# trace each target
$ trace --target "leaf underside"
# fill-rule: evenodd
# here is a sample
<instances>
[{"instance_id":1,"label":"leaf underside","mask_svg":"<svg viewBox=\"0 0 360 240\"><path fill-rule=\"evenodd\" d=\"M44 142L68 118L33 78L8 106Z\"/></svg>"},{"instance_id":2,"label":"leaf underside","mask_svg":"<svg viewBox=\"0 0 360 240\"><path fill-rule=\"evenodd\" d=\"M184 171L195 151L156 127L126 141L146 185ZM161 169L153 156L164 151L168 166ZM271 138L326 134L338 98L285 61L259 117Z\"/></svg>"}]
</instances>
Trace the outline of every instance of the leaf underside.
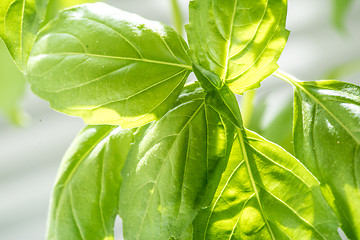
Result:
<instances>
[{"instance_id":1,"label":"leaf underside","mask_svg":"<svg viewBox=\"0 0 360 240\"><path fill-rule=\"evenodd\" d=\"M299 82L295 85L294 102L294 117L295 121L294 134L295 154L318 179L324 184L324 188L329 189L333 196L329 195L328 200L333 206L341 220L342 228L350 239L356 239L360 238L360 192L359 194L360 179L360 87L347 83L336 81L319 81L317 82Z\"/></svg>"},{"instance_id":2,"label":"leaf underside","mask_svg":"<svg viewBox=\"0 0 360 240\"><path fill-rule=\"evenodd\" d=\"M227 83L233 92L240 94L247 90L258 87L260 82L274 72L279 67L276 63L285 45L288 36L288 32L285 28L287 5L287 0L264 0L258 1L236 0L194 0L190 2L190 22L187 28L187 33L191 50L191 56L195 63L216 74L221 78L221 80Z\"/></svg>"},{"instance_id":3,"label":"leaf underside","mask_svg":"<svg viewBox=\"0 0 360 240\"><path fill-rule=\"evenodd\" d=\"M127 13L102 3L81 5L61 12L59 17L50 23L40 32L29 60L28 78L35 93L48 101L54 109L71 115L80 116L89 124L118 124L125 128L129 128L142 125L159 118L173 105L181 90L191 70L190 61L186 53L187 46L183 39L171 28L158 22L150 21L133 14Z\"/></svg>"}]
</instances>

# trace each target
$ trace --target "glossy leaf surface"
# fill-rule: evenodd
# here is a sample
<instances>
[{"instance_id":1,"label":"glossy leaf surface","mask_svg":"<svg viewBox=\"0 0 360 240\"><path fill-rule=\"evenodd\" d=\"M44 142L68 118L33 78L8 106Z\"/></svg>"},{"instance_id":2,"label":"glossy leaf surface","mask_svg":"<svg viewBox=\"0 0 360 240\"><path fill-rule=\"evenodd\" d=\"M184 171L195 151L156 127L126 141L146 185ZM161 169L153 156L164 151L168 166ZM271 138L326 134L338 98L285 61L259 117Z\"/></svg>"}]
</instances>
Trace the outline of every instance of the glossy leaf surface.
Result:
<instances>
[{"instance_id":1,"label":"glossy leaf surface","mask_svg":"<svg viewBox=\"0 0 360 240\"><path fill-rule=\"evenodd\" d=\"M163 239L178 238L188 227L194 219L199 209L208 205L214 194L222 173L225 168L233 137L233 129L228 121L211 108L206 106L202 89L197 87L195 83L185 88L175 107L146 131L141 139L135 141L135 145L130 152L123 170L124 183L121 189L120 210L120 216L123 220L124 235L125 239Z\"/></svg>"},{"instance_id":2,"label":"glossy leaf surface","mask_svg":"<svg viewBox=\"0 0 360 240\"><path fill-rule=\"evenodd\" d=\"M337 233L337 220L322 196L318 182L304 166L295 158L278 146L247 130L243 131L239 130L233 145L228 164L211 204L208 208L201 210L193 224L193 239L290 239L340 239Z\"/></svg>"},{"instance_id":3,"label":"glossy leaf surface","mask_svg":"<svg viewBox=\"0 0 360 240\"><path fill-rule=\"evenodd\" d=\"M102 3L82 5L63 11L57 19L49 23L40 33L29 60L29 80L35 93L47 100L54 109L68 114L82 117L86 123L95 124L118 124L125 128L143 125L162 116L174 103L180 92L191 69L186 52L186 44L174 30L167 26L117 9Z\"/></svg>"},{"instance_id":4,"label":"glossy leaf surface","mask_svg":"<svg viewBox=\"0 0 360 240\"><path fill-rule=\"evenodd\" d=\"M285 45L288 36L288 32L285 28L285 24L287 8L287 4L286 0L263 0L259 1L231 0L194 0L190 2L190 23L187 27L187 33L191 50L191 55L195 63L212 72L219 76L221 80L227 83L232 91L236 93L241 93L245 91L259 86L259 82L268 76L278 68L276 62L280 55Z\"/></svg>"},{"instance_id":5,"label":"glossy leaf surface","mask_svg":"<svg viewBox=\"0 0 360 240\"><path fill-rule=\"evenodd\" d=\"M109 240L113 239L113 231L115 219L118 209L118 203L120 187L122 180L120 173L131 144L134 139L133 134L134 130L121 130L120 127L112 126L86 126L76 138L64 157L53 193L49 220L48 239L100 239Z\"/></svg>"},{"instance_id":6,"label":"glossy leaf surface","mask_svg":"<svg viewBox=\"0 0 360 240\"><path fill-rule=\"evenodd\" d=\"M350 239L360 239L360 146L360 87L347 83L336 81L319 81L317 82L294 82L295 89L294 114L295 123L294 132L295 154L315 175L326 187L330 189L335 198L329 196L328 201L333 205L341 219L342 227L345 232Z\"/></svg>"},{"instance_id":7,"label":"glossy leaf surface","mask_svg":"<svg viewBox=\"0 0 360 240\"><path fill-rule=\"evenodd\" d=\"M8 50L18 66L20 70L25 71L28 58L36 37L39 28L41 23L45 17L48 0L0 0L0 38L2 38L7 46Z\"/></svg>"}]
</instances>

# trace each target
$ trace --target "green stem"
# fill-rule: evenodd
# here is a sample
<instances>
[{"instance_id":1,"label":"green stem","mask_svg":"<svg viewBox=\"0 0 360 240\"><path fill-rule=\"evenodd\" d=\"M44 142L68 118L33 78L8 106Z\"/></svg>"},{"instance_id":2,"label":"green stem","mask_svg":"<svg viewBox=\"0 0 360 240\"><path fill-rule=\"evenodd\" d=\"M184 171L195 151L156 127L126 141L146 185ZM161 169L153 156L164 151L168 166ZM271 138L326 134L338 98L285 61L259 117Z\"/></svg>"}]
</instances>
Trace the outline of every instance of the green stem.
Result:
<instances>
[{"instance_id":1,"label":"green stem","mask_svg":"<svg viewBox=\"0 0 360 240\"><path fill-rule=\"evenodd\" d=\"M243 121L244 126L247 127L249 126L252 116L254 107L254 101L256 93L256 90L251 90L244 93L243 98L241 104L242 115Z\"/></svg>"},{"instance_id":2,"label":"green stem","mask_svg":"<svg viewBox=\"0 0 360 240\"><path fill-rule=\"evenodd\" d=\"M295 77L281 70L278 70L272 74L274 76L289 83L294 86L297 85L299 80Z\"/></svg>"},{"instance_id":3,"label":"green stem","mask_svg":"<svg viewBox=\"0 0 360 240\"><path fill-rule=\"evenodd\" d=\"M177 0L171 0L172 4L172 14L173 22L175 26L175 30L177 31L179 35L182 35L183 31L183 20L182 13Z\"/></svg>"}]
</instances>

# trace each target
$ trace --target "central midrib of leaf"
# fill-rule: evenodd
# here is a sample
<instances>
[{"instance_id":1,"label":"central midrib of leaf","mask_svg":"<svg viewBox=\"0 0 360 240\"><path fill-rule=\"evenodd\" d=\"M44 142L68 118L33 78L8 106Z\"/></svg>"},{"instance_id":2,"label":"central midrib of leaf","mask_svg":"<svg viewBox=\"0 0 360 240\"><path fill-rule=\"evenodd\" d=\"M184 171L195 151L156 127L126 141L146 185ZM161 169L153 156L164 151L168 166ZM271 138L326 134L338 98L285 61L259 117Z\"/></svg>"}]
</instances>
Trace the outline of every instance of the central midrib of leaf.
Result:
<instances>
[{"instance_id":1,"label":"central midrib of leaf","mask_svg":"<svg viewBox=\"0 0 360 240\"><path fill-rule=\"evenodd\" d=\"M338 119L333 113L312 94L303 87L298 83L296 81L292 81L293 84L300 89L312 99L313 99L314 102L320 106L345 130L354 140L357 144L358 145L360 145L360 140L357 139L349 128Z\"/></svg>"},{"instance_id":2,"label":"central midrib of leaf","mask_svg":"<svg viewBox=\"0 0 360 240\"><path fill-rule=\"evenodd\" d=\"M247 170L251 184L253 188L257 201L258 202L262 217L263 218L266 225L269 233L272 239L275 240L276 240L263 210L262 202L261 202L256 183L254 178L253 175L249 160L248 158L246 149L244 139L243 133L241 129L237 128L238 140L241 147L242 152L243 156L247 169Z\"/></svg>"},{"instance_id":3,"label":"central midrib of leaf","mask_svg":"<svg viewBox=\"0 0 360 240\"><path fill-rule=\"evenodd\" d=\"M238 0L235 0L234 4L234 8L231 21L230 24L230 29L229 38L227 41L226 49L226 54L225 63L222 65L226 67L225 68L221 77L221 78L224 82L226 79L227 74L228 70L228 65L230 60L229 57L231 47L231 43L233 32L234 23L235 19L236 12L236 8Z\"/></svg>"},{"instance_id":4,"label":"central midrib of leaf","mask_svg":"<svg viewBox=\"0 0 360 240\"><path fill-rule=\"evenodd\" d=\"M34 55L32 57L44 56L55 55L65 55L69 56L74 55L74 56L79 55L83 55L91 57L107 58L112 59L126 60L133 61L145 62L149 63L165 65L174 66L187 69L187 70L192 71L192 66L184 64L182 64L171 62L162 61L149 59L143 58L138 58L124 57L107 55L103 55L88 53L80 53L72 52L68 52L66 53L48 53L44 54Z\"/></svg>"},{"instance_id":5,"label":"central midrib of leaf","mask_svg":"<svg viewBox=\"0 0 360 240\"><path fill-rule=\"evenodd\" d=\"M25 11L26 4L26 0L23 0L23 6L22 11L21 22L19 36L20 34L19 43L20 51L21 61L23 61L22 45L23 39L23 22ZM15 2L16 2L15 0L12 4Z\"/></svg>"},{"instance_id":6,"label":"central midrib of leaf","mask_svg":"<svg viewBox=\"0 0 360 240\"><path fill-rule=\"evenodd\" d=\"M357 144L358 145L360 145L360 140L357 139L348 127L341 122L333 113L312 94L303 87L302 85L297 82L299 81L295 79L297 78L292 77L289 75L283 72L278 70L273 75L289 83L294 86L294 87L299 89L305 93L307 95L318 105L322 108L339 124L354 140Z\"/></svg>"},{"instance_id":7,"label":"central midrib of leaf","mask_svg":"<svg viewBox=\"0 0 360 240\"><path fill-rule=\"evenodd\" d=\"M180 130L178 134L176 134L176 136L165 158L164 157L164 161L167 159L172 151L173 147L174 147L176 142L179 138L178 138L190 123L194 117L195 117L205 104L204 100L200 105L194 112L192 115ZM139 240L144 222L146 217L148 213L149 206L153 196L156 194L153 192L148 199L146 207L143 218L142 218L141 222L136 239ZM154 186L156 185L161 174L162 170L165 165L165 163L163 163L159 171L155 180L156 181L153 181ZM154 190L155 187L151 188Z\"/></svg>"}]
</instances>

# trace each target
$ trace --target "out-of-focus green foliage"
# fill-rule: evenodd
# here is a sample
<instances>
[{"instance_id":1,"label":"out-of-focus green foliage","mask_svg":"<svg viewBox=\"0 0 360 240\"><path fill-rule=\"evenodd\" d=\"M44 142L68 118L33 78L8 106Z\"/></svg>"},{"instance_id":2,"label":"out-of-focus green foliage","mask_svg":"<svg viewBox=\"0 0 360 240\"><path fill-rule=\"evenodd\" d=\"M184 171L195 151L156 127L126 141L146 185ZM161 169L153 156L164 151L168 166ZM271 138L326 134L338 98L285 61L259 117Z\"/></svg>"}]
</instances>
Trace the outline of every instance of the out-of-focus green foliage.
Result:
<instances>
[{"instance_id":1,"label":"out-of-focus green foliage","mask_svg":"<svg viewBox=\"0 0 360 240\"><path fill-rule=\"evenodd\" d=\"M335 27L336 27L340 30L344 30L345 26L344 27L345 24L346 16L350 7L354 0L333 0L333 20Z\"/></svg>"},{"instance_id":2,"label":"out-of-focus green foliage","mask_svg":"<svg viewBox=\"0 0 360 240\"><path fill-rule=\"evenodd\" d=\"M46 23L52 19L55 18L59 11L59 10L71 7L77 5L87 3L89 3L100 2L96 0L49 0L48 9L47 11L45 23Z\"/></svg>"},{"instance_id":3,"label":"out-of-focus green foliage","mask_svg":"<svg viewBox=\"0 0 360 240\"><path fill-rule=\"evenodd\" d=\"M333 68L325 75L324 79L336 79L338 80L349 75L360 72L360 59L354 59L356 60L352 60L339 65Z\"/></svg>"},{"instance_id":4,"label":"out-of-focus green foliage","mask_svg":"<svg viewBox=\"0 0 360 240\"><path fill-rule=\"evenodd\" d=\"M24 94L25 87L26 83L24 78L22 74L16 66L10 56L6 47L4 43L0 39L0 113L11 122L16 125L23 125L26 121L27 118L21 107L21 100Z\"/></svg>"},{"instance_id":5,"label":"out-of-focus green foliage","mask_svg":"<svg viewBox=\"0 0 360 240\"><path fill-rule=\"evenodd\" d=\"M292 132L292 118L293 113L292 100L288 99L286 103L282 105L271 119L267 122L263 121L266 119L266 112L269 107L269 101L270 95L266 94L258 99L254 105L254 109L251 115L249 123L246 127L258 133L267 139L279 145L287 150L288 152L293 153Z\"/></svg>"}]
</instances>

